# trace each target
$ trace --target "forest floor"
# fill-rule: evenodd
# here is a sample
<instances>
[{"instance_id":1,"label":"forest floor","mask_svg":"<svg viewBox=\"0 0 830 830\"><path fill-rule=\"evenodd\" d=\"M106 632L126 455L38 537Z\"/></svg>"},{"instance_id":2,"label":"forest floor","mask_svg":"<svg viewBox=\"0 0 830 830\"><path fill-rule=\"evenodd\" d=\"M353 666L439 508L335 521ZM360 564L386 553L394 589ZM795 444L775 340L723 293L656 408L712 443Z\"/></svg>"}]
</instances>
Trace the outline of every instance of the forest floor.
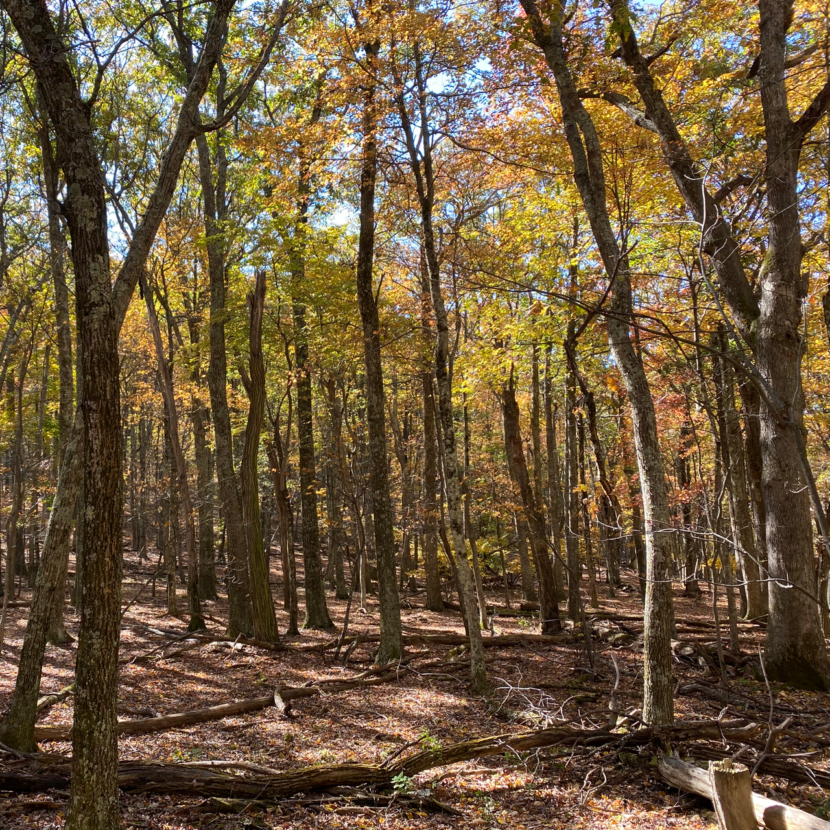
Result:
<instances>
[{"instance_id":1,"label":"forest floor","mask_svg":"<svg viewBox=\"0 0 830 830\"><path fill-rule=\"evenodd\" d=\"M619 673L618 697L623 714L640 705L642 677L641 608L634 573L624 571L625 588L612 599L605 583L599 585L600 609L630 618L614 624L596 618L591 659L578 642L487 649L488 669L495 693L489 702L470 695L462 656L442 645L411 645L412 670L395 682L298 700L286 716L275 707L175 730L120 738L121 760L184 762L216 760L246 762L281 770L351 761L378 763L407 747L427 747L561 723L590 728L608 725L608 704ZM508 752L422 773L404 787L422 790L460 814L433 813L403 805L368 807L325 798L251 806L240 815L222 813L196 790L185 795L122 794L122 827L182 830L193 828L475 828L710 828L716 826L710 803L668 787L655 769L653 747L625 753L611 748L554 747L519 756ZM154 597L148 586L122 619L120 718L176 713L266 695L280 684L298 686L324 678L350 678L371 666L371 645L356 648L346 667L328 651L265 651L255 647L208 642L185 650L148 629L186 630L182 620L165 615L164 583L158 582ZM741 627L742 668L729 670L728 686L693 654L695 642L715 651L710 592L690 600L675 583L678 636L688 646L676 646L674 668L678 680L677 719L714 719L729 705L729 716L743 716L767 724L772 694L776 724L790 715L803 734L830 725L830 696L794 692L756 679L764 629L747 625ZM63 828L67 792L34 795L0 793L0 828ZM404 633L464 633L458 612L425 612L423 592L402 597ZM28 609L12 609L6 647L0 657L0 714L9 706ZM824 790L757 775L755 790L811 811L830 806ZM75 646L48 649L41 693L52 693L72 683ZM153 567L127 551L123 595L125 606L147 581ZM353 607L349 632L377 632L377 600L370 596L365 614ZM495 617L496 634L539 632L536 619ZM72 696L48 709L40 723L55 725L72 723ZM807 762L815 769L828 767L830 741L818 739ZM285 643L326 643L333 633L303 631L300 638L284 638ZM219 620L228 618L225 598L205 604L207 613ZM329 594L329 610L339 628L347 605ZM42 743L48 753L71 753L69 742ZM76 635L78 620L67 608L67 628ZM280 573L274 570L274 597L281 600ZM503 606L504 592L493 590L487 599ZM279 630L284 631L288 620L278 601ZM445 668L417 667L444 658ZM212 621L208 630L220 635L222 626ZM180 607L185 608L184 586L179 586ZM625 631L614 646L605 640ZM517 591L511 598L514 609L521 602ZM726 620L726 604L721 602L720 617ZM729 635L723 625L724 649Z\"/></svg>"}]
</instances>

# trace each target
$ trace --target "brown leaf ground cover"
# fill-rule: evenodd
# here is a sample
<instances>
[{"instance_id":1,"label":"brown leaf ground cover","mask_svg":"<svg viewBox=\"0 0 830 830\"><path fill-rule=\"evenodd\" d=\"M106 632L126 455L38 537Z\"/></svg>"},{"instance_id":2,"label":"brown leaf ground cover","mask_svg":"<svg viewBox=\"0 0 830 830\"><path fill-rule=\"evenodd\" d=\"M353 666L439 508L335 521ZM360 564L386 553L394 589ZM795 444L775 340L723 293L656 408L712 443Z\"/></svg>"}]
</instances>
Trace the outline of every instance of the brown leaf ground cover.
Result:
<instances>
[{"instance_id":1,"label":"brown leaf ground cover","mask_svg":"<svg viewBox=\"0 0 830 830\"><path fill-rule=\"evenodd\" d=\"M463 650L431 645L410 647L411 669L396 682L298 700L286 716L274 708L181 729L120 739L120 759L175 762L238 761L279 770L351 761L381 763L391 755L536 726L570 723L583 729L608 726L610 698L619 672L619 714L636 713L640 694L642 657L637 638L641 608L632 572L625 573L627 588L612 599L603 583L599 585L601 610L628 618L617 623L596 617L590 655L577 636L570 643L487 649L494 696L489 702L469 695ZM629 752L611 748L554 747L527 754L508 753L426 772L395 784L399 797L380 807L319 794L268 805L233 803L226 813L196 791L184 795L122 794L122 826L158 830L257 828L517 828L680 828L690 830L715 827L710 804L668 788L652 764L655 746ZM126 719L179 712L265 695L280 684L298 686L325 678L350 678L371 666L371 644L358 646L345 667L328 651L266 651L241 644L173 642L148 629L185 632L184 621L164 615L164 588L159 582L154 595L148 586L123 618L120 717ZM758 672L763 633L761 626L741 626L743 659L722 679L689 647L676 648L677 718L690 719L743 716L766 725L769 718L769 693ZM797 692L772 687L775 723L791 715L794 723L779 743L778 753L813 753L798 760L825 769L830 742L821 739L821 726L830 726L830 697ZM12 829L64 827L66 791L32 795L0 794L0 827ZM678 637L711 653L715 650L709 592L692 601L675 585ZM405 633L464 633L458 612L432 613L423 609L423 593L402 597ZM13 609L6 650L0 656L0 712L9 705L28 609ZM758 775L754 786L772 797L815 811L830 805L822 789ZM42 683L43 694L59 690L72 681L75 648L48 648ZM152 569L127 552L123 598L125 605L146 581ZM353 607L349 633L377 632L377 603L372 596L364 613ZM534 619L495 617L494 633L538 633ZM72 696L46 710L39 724L71 724ZM429 795L461 815L421 810L407 795ZM300 638L285 638L287 644L326 643L332 632L303 632ZM227 619L225 599L204 605L216 620ZM329 595L330 612L339 627L346 605ZM43 744L48 752L70 754L70 743ZM748 757L763 750L763 732L757 745L747 747ZM68 609L68 629L76 634L78 620ZM493 603L503 603L502 591L488 596ZM220 624L211 621L210 631L223 634ZM281 631L288 617L278 608ZM281 574L274 570L275 597Z\"/></svg>"}]
</instances>

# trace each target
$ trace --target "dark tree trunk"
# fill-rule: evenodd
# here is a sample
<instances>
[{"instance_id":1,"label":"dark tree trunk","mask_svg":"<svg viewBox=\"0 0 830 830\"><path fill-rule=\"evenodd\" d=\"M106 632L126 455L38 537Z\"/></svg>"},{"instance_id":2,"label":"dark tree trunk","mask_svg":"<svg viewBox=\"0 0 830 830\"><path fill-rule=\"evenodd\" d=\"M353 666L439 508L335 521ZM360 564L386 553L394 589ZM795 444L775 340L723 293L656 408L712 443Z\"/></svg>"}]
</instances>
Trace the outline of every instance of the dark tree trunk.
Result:
<instances>
[{"instance_id":1,"label":"dark tree trunk","mask_svg":"<svg viewBox=\"0 0 830 830\"><path fill-rule=\"evenodd\" d=\"M563 529L563 509L560 476L559 453L556 432L556 410L553 400L553 385L551 359L551 346L546 349L544 393L546 453L548 500L548 518L553 549L554 582L558 601L564 600L564 580L562 535Z\"/></svg>"},{"instance_id":2,"label":"dark tree trunk","mask_svg":"<svg viewBox=\"0 0 830 830\"><path fill-rule=\"evenodd\" d=\"M424 462L423 473L423 500L422 511L423 531L422 535L424 562L426 578L426 606L428 610L440 612L444 610L438 563L438 511L435 406L432 371L422 373Z\"/></svg>"},{"instance_id":3,"label":"dark tree trunk","mask_svg":"<svg viewBox=\"0 0 830 830\"><path fill-rule=\"evenodd\" d=\"M344 571L344 558L346 547L346 536L343 518L345 508L346 486L342 472L346 469L345 448L343 442L343 414L334 377L329 377L325 382L330 432L330 444L327 460L329 479L327 491L329 522L329 560L333 585L337 599L347 599L349 594Z\"/></svg>"},{"instance_id":4,"label":"dark tree trunk","mask_svg":"<svg viewBox=\"0 0 830 830\"><path fill-rule=\"evenodd\" d=\"M216 154L216 182L207 137L201 134L196 140L205 219L206 246L210 284L210 322L209 329L210 355L207 376L211 402L220 510L224 519L227 565L226 569L229 606L229 633L254 636L248 567L248 553L243 521L241 497L233 459L233 438L227 396L227 364L225 335L226 301L224 243L221 224L225 217L225 192L227 164L221 137L217 137Z\"/></svg>"},{"instance_id":5,"label":"dark tree trunk","mask_svg":"<svg viewBox=\"0 0 830 830\"><path fill-rule=\"evenodd\" d=\"M194 452L197 471L198 552L198 590L200 599L216 600L217 593L215 551L214 547L213 480L209 436L210 417L208 409L202 398L202 375L199 351L201 332L195 306L195 288L194 301L189 308L188 324L191 346L194 352L191 367L191 381L197 390L191 397L190 419L193 431Z\"/></svg>"},{"instance_id":6,"label":"dark tree trunk","mask_svg":"<svg viewBox=\"0 0 830 830\"><path fill-rule=\"evenodd\" d=\"M512 472L520 493L528 526L531 550L539 580L540 615L543 634L551 634L562 630L553 576L553 568L547 545L544 507L531 484L522 444L519 419L519 411L513 384L513 372L512 367L509 382L502 388L501 395L505 437Z\"/></svg>"},{"instance_id":7,"label":"dark tree trunk","mask_svg":"<svg viewBox=\"0 0 830 830\"><path fill-rule=\"evenodd\" d=\"M596 572L593 551L593 543L591 533L588 487L586 477L586 460L584 419L581 412L577 418L578 450L579 498L581 513L581 522L588 576L590 605L593 609L598 607L598 600L596 586Z\"/></svg>"},{"instance_id":8,"label":"dark tree trunk","mask_svg":"<svg viewBox=\"0 0 830 830\"><path fill-rule=\"evenodd\" d=\"M734 384L734 373L728 360L724 359L720 361L720 391L723 416L722 433L724 467L729 499L730 516L736 556L743 576L746 605L745 616L749 619L759 618L767 614L766 592L761 581L761 573L755 542L746 477L743 440L741 434L740 417L736 407ZM727 349L725 333L720 331L719 348Z\"/></svg>"},{"instance_id":9,"label":"dark tree trunk","mask_svg":"<svg viewBox=\"0 0 830 830\"><path fill-rule=\"evenodd\" d=\"M245 432L244 446L240 467L240 477L243 519L249 555L250 588L252 601L254 638L274 644L279 638L270 584L269 562L264 550L261 523L257 462L265 408L265 370L262 352L262 325L266 288L266 276L264 270L259 270L256 275L255 289L248 296L249 316L249 376L243 378L249 399L249 412Z\"/></svg>"},{"instance_id":10,"label":"dark tree trunk","mask_svg":"<svg viewBox=\"0 0 830 830\"><path fill-rule=\"evenodd\" d=\"M373 75L379 47L377 43L366 43L365 48L369 69L369 75L363 93L362 165L360 187L360 227L356 273L358 301L362 320L366 374L366 392L370 463L370 478L377 556L380 611L380 645L375 661L384 663L399 659L403 653L399 597L396 583L394 525L389 486L389 470L386 435L384 391L381 360L380 327L373 277L375 218L374 204L377 169L375 79Z\"/></svg>"},{"instance_id":11,"label":"dark tree trunk","mask_svg":"<svg viewBox=\"0 0 830 830\"><path fill-rule=\"evenodd\" d=\"M281 434L279 410L272 422L273 434L273 442L267 442L266 446L274 483L275 499L279 515L280 529L280 544L283 574L283 608L289 611L289 624L286 632L290 637L299 634L298 619L298 604L296 564L294 549L294 517L287 485L292 418L290 387L287 392L288 406L287 426L285 440Z\"/></svg>"},{"instance_id":12,"label":"dark tree trunk","mask_svg":"<svg viewBox=\"0 0 830 830\"><path fill-rule=\"evenodd\" d=\"M568 617L575 623L581 619L581 565L579 555L579 505L578 482L576 406L575 378L571 368L566 375L565 434L565 453L567 508L566 541L566 559L568 583Z\"/></svg>"},{"instance_id":13,"label":"dark tree trunk","mask_svg":"<svg viewBox=\"0 0 830 830\"><path fill-rule=\"evenodd\" d=\"M699 557L698 546L694 537L692 515L692 505L690 492L691 482L688 461L686 455L689 451L689 442L692 436L691 422L687 420L681 425L680 434L680 445L675 462L678 488L681 494L682 525L683 531L684 586L685 594L695 598L701 596L697 576L698 559Z\"/></svg>"},{"instance_id":14,"label":"dark tree trunk","mask_svg":"<svg viewBox=\"0 0 830 830\"><path fill-rule=\"evenodd\" d=\"M465 535L469 543L472 560L480 624L483 629L488 628L488 620L486 598L484 592L477 544L477 532L471 516L471 500L472 496L469 486L470 464L470 450L471 434L469 418L469 412L466 400L466 394L463 394L463 403L464 464L462 486L462 496L464 500L464 525Z\"/></svg>"},{"instance_id":15,"label":"dark tree trunk","mask_svg":"<svg viewBox=\"0 0 830 830\"><path fill-rule=\"evenodd\" d=\"M201 607L198 588L198 557L194 511L191 498L186 463L179 435L179 424L171 369L165 354L157 315L151 291L142 276L142 286L152 335L155 347L159 372L168 421L168 435L172 454L171 475L171 491L173 488L172 475L175 471L176 491L181 499L185 517L188 570L187 590L188 594L188 609L190 616L189 630L193 631L205 629L206 625L201 613ZM171 525L178 525L178 511L173 509L173 501L171 497Z\"/></svg>"}]
</instances>

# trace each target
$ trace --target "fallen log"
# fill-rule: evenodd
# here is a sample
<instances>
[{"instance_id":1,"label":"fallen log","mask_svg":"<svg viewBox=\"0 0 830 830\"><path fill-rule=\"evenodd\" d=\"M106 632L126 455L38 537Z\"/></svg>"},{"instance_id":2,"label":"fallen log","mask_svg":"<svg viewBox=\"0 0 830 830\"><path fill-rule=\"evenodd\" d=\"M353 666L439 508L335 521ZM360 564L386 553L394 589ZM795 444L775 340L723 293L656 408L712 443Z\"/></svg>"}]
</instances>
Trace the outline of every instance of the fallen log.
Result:
<instances>
[{"instance_id":1,"label":"fallen log","mask_svg":"<svg viewBox=\"0 0 830 830\"><path fill-rule=\"evenodd\" d=\"M796 783L822 787L826 789L830 787L830 772L813 767L773 754L762 756L756 772L769 775ZM690 748L689 753L693 758L698 758L702 760L721 760L730 756L735 753L712 746L701 745Z\"/></svg>"},{"instance_id":2,"label":"fallen log","mask_svg":"<svg viewBox=\"0 0 830 830\"><path fill-rule=\"evenodd\" d=\"M626 614L613 611L594 610L587 614L590 618L607 620L612 621L635 622L643 622L643 614ZM708 629L716 627L713 620L677 618L674 623L679 626L687 626L699 629ZM766 624L763 620L757 619L756 620L742 621L738 622L739 629L752 630L757 630L758 627L765 628Z\"/></svg>"},{"instance_id":3,"label":"fallen log","mask_svg":"<svg viewBox=\"0 0 830 830\"><path fill-rule=\"evenodd\" d=\"M259 800L279 800L301 792L318 791L340 786L392 786L395 778L401 775L409 777L431 769L507 752L515 753L555 746L605 746L616 743L629 747L642 746L654 740L673 741L696 739L741 739L757 733L759 726L746 721L694 721L669 727L645 727L630 733L615 733L605 729L586 730L563 726L520 733L491 736L418 752L385 765L353 763L317 766L253 777L229 774L211 768L205 769L182 764L122 762L119 766L118 786L125 791L198 794L203 797L248 798ZM0 770L0 789L18 792L37 792L49 789L64 789L71 784L71 768L66 765L59 767L51 766L48 772L28 773ZM830 830L830 825L826 825L796 830ZM30 756L35 764L38 756Z\"/></svg>"},{"instance_id":4,"label":"fallen log","mask_svg":"<svg viewBox=\"0 0 830 830\"><path fill-rule=\"evenodd\" d=\"M574 639L570 633L552 635L532 634L509 634L486 637L482 637L482 645L487 648L508 647L527 645L549 645L560 644ZM442 633L440 634L407 634L402 637L404 645L433 645L464 646L469 644L469 638L464 635ZM351 636L344 639L345 644L351 643L360 638L363 643L376 643L380 641L380 634L371 633ZM307 650L315 650L324 651L336 647L339 638L318 645L309 646Z\"/></svg>"},{"instance_id":5,"label":"fallen log","mask_svg":"<svg viewBox=\"0 0 830 830\"><path fill-rule=\"evenodd\" d=\"M259 697L176 714L138 720L119 721L117 725L117 735L137 735L183 727L220 719L263 709L275 704L273 695ZM71 741L72 727L68 726L35 726L35 738L36 742L57 741Z\"/></svg>"},{"instance_id":6,"label":"fallen log","mask_svg":"<svg viewBox=\"0 0 830 830\"><path fill-rule=\"evenodd\" d=\"M396 807L403 809L462 816L462 812L431 797L396 793L389 795L362 791L342 787L324 791L316 796L292 798L281 801L281 806L293 808L298 807L337 813L356 808L383 808ZM260 809L273 802L262 801L251 799L234 799L213 797L195 808L196 812L209 813L230 813L238 815Z\"/></svg>"},{"instance_id":7,"label":"fallen log","mask_svg":"<svg viewBox=\"0 0 830 830\"><path fill-rule=\"evenodd\" d=\"M284 708L280 705L297 699L346 691L357 688L377 685L395 680L409 672L408 667L396 665L392 669L387 666L371 669L356 677L343 679L338 678L321 680L311 686L299 687L280 686L270 695L169 715L133 720L118 721L117 735L138 735L190 726L260 710L273 706ZM71 740L72 728L68 726L35 726L35 740L39 742Z\"/></svg>"},{"instance_id":8,"label":"fallen log","mask_svg":"<svg viewBox=\"0 0 830 830\"><path fill-rule=\"evenodd\" d=\"M510 618L531 618L539 614L538 604L534 603L522 603L518 609L499 606L487 605L487 614L491 616ZM460 613L461 607L458 603L444 599L444 606L446 610L452 610Z\"/></svg>"},{"instance_id":9,"label":"fallen log","mask_svg":"<svg viewBox=\"0 0 830 830\"><path fill-rule=\"evenodd\" d=\"M35 710L39 713L45 709L64 699L74 693L75 684L74 681L57 692L46 695L38 699Z\"/></svg>"},{"instance_id":10,"label":"fallen log","mask_svg":"<svg viewBox=\"0 0 830 830\"><path fill-rule=\"evenodd\" d=\"M813 815L752 792L752 800L756 821L769 830L830 830L830 823ZM708 773L704 770L674 758L661 757L658 761L658 768L663 778L673 786L712 800L713 793Z\"/></svg>"}]
</instances>

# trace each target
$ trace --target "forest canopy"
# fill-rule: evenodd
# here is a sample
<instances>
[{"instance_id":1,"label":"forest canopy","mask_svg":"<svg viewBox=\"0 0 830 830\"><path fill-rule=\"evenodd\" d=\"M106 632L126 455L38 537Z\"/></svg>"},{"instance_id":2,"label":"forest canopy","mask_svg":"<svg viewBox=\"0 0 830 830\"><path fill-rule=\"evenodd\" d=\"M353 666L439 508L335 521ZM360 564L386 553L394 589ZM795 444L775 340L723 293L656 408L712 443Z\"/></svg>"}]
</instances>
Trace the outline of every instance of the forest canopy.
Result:
<instances>
[{"instance_id":1,"label":"forest canopy","mask_svg":"<svg viewBox=\"0 0 830 830\"><path fill-rule=\"evenodd\" d=\"M155 743L143 760L171 762L165 773L137 767L123 737L269 709L283 732L290 700L409 680L420 695L426 649L477 713L445 751L421 735L383 761L311 774L268 752L256 767L233 757L200 774L205 795L273 803L303 793L359 786L359 810L416 798L412 779L436 766L504 752L485 720L522 709L494 654L519 645L529 650L533 716L516 747L599 746L618 763L626 740L655 754L680 740L712 742L713 721L732 751L699 759L742 758L751 771L818 786L821 764L799 778L775 744L818 734L819 722L776 727L775 696L784 688L820 713L830 691L830 411L823 402L830 391L830 10L823 3L599 0L269 2L0 0L0 551L2 559L0 790L69 789L66 826L78 830L119 827L121 792L186 792L187 770ZM221 701L172 691L158 727L124 726L124 696L149 644L154 668L176 642L193 673L223 673L224 647L252 655L271 696L243 694L231 672ZM578 695L540 692L566 665L603 690L605 711L586 720ZM719 827L731 830L713 770L706 791L680 784L715 801ZM747 683L762 715L736 698L735 683ZM38 743L63 740L49 767ZM306 659L317 674L304 685L295 673ZM48 704L40 686L61 678ZM351 660L363 672L332 677Z\"/></svg>"}]
</instances>

